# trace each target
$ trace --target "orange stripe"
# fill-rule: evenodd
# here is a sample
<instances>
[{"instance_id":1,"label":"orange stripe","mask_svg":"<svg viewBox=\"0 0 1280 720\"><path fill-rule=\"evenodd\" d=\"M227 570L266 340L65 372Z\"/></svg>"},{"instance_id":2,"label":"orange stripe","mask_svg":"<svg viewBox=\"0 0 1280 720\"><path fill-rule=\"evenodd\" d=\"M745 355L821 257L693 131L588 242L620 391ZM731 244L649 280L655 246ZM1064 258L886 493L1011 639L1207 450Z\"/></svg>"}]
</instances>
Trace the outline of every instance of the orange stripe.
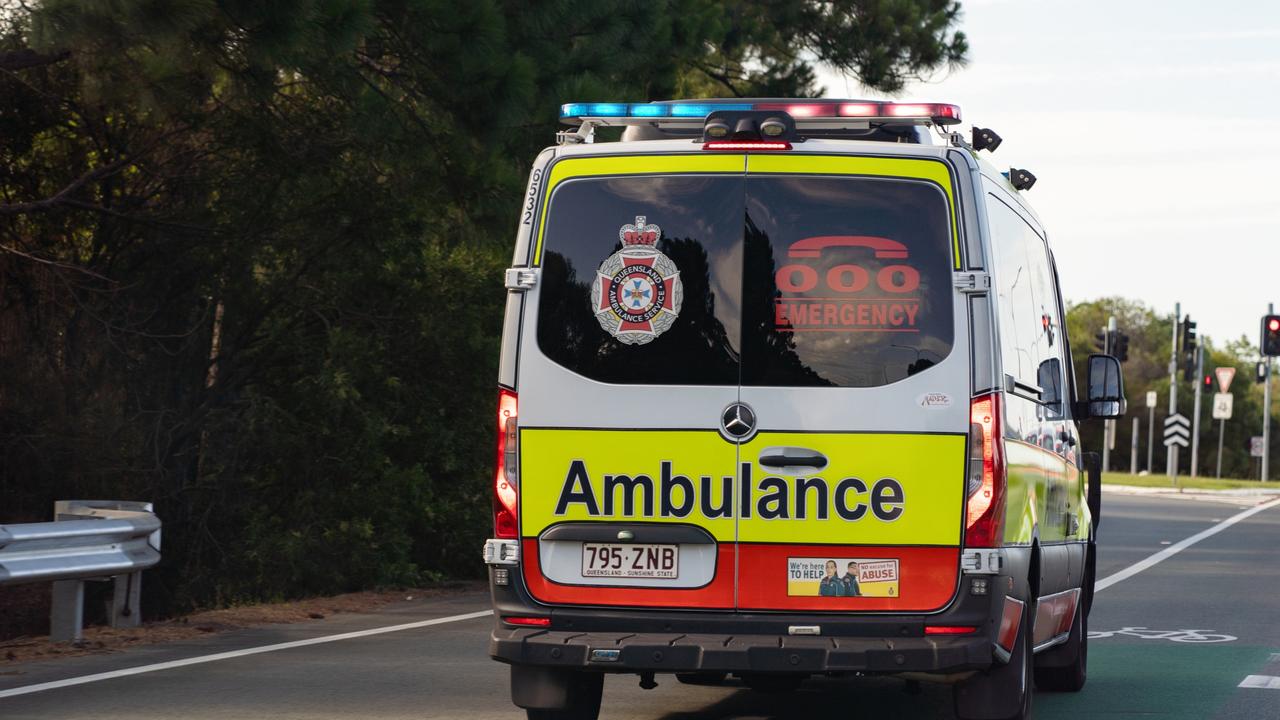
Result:
<instances>
[{"instance_id":1,"label":"orange stripe","mask_svg":"<svg viewBox=\"0 0 1280 720\"><path fill-rule=\"evenodd\" d=\"M959 548L911 547L843 547L827 545L784 545L740 543L735 546L741 555L738 609L746 610L780 610L930 612L940 609L949 603L955 593L958 571ZM635 607L733 609L735 544L722 542L718 548L716 573L710 585L694 589L674 589L565 585L548 580L541 572L537 538L524 538L522 547L523 569L526 585L535 599L548 604ZM792 557L821 557L832 553L867 558L899 559L901 596L892 598L791 597L787 595L787 558Z\"/></svg>"}]
</instances>

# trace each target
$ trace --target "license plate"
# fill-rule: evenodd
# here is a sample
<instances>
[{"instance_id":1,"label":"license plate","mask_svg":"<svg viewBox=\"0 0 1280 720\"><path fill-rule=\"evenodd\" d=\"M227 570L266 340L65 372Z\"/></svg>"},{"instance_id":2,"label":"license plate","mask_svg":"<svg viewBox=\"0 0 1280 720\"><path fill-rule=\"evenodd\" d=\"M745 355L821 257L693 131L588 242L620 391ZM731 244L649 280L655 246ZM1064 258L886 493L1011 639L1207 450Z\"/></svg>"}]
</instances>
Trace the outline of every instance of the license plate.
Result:
<instances>
[{"instance_id":1,"label":"license plate","mask_svg":"<svg viewBox=\"0 0 1280 720\"><path fill-rule=\"evenodd\" d=\"M584 543L582 553L582 577L653 578L678 578L678 545Z\"/></svg>"}]
</instances>

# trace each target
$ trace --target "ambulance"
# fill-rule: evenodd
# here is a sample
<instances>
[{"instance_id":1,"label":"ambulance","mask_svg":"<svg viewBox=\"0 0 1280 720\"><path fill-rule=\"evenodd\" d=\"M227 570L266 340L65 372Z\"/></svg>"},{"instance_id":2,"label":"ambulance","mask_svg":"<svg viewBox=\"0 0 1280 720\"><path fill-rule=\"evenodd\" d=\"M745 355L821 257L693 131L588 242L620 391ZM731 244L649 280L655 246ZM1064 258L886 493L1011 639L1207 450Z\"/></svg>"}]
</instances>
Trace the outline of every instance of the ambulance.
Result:
<instances>
[{"instance_id":1,"label":"ambulance","mask_svg":"<svg viewBox=\"0 0 1280 720\"><path fill-rule=\"evenodd\" d=\"M489 654L510 667L512 699L533 719L597 719L606 675L631 674L647 689L667 675L686 683L728 683L776 693L795 690L809 677L886 675L952 684L960 718L1028 718L1034 690L1075 691L1085 683L1100 497L1097 456L1081 449L1079 422L1122 415L1125 405L1119 362L1107 355L1089 355L1086 378L1075 377L1057 272L1043 227L1022 195L1035 179L1027 170L999 170L979 153L1000 143L994 131L954 132L962 117L956 105L844 100L699 100L563 105L558 144L536 157L523 199L507 288L499 377L493 538L485 544L495 618Z\"/></svg>"}]
</instances>

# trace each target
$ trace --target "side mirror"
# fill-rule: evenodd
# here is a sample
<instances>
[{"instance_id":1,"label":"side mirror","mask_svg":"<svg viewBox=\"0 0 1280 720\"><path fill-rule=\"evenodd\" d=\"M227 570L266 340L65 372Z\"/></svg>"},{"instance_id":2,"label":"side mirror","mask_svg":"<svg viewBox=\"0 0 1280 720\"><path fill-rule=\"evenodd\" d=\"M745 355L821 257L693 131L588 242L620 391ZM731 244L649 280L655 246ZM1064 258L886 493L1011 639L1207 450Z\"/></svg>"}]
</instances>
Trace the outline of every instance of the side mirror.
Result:
<instances>
[{"instance_id":1,"label":"side mirror","mask_svg":"<svg viewBox=\"0 0 1280 720\"><path fill-rule=\"evenodd\" d=\"M1123 416L1127 409L1120 363L1114 356L1099 354L1091 354L1088 360L1087 385L1087 396L1084 417L1092 417L1112 419Z\"/></svg>"}]
</instances>

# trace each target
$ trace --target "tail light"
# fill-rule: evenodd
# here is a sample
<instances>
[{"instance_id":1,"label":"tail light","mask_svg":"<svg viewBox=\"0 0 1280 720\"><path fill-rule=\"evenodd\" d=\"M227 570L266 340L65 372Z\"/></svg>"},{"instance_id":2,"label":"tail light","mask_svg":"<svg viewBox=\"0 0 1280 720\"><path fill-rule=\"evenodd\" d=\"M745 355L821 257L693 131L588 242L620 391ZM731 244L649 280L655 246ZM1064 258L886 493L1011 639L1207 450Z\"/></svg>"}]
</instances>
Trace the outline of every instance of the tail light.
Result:
<instances>
[{"instance_id":1,"label":"tail light","mask_svg":"<svg viewBox=\"0 0 1280 720\"><path fill-rule=\"evenodd\" d=\"M497 463L494 484L494 518L495 534L496 538L518 539L518 510L517 505L518 465L517 461L518 439L517 412L518 406L516 393L504 388L499 393L498 412Z\"/></svg>"},{"instance_id":2,"label":"tail light","mask_svg":"<svg viewBox=\"0 0 1280 720\"><path fill-rule=\"evenodd\" d=\"M966 485L967 497L965 545L969 547L998 547L1002 542L1006 479L1006 472L1002 449L1002 432L1000 424L1000 396L993 393L974 398L971 403L970 448Z\"/></svg>"}]
</instances>

